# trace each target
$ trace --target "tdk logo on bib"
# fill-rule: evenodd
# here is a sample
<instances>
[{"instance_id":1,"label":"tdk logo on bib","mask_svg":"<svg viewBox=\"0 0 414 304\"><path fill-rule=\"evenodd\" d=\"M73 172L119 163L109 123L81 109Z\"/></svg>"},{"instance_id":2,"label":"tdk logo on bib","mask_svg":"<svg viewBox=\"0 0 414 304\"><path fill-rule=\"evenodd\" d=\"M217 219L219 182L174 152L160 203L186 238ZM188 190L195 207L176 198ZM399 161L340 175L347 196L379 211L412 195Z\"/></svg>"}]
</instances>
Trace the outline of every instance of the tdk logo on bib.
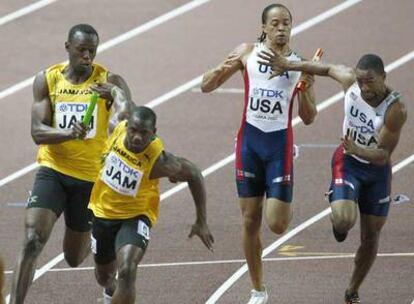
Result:
<instances>
[{"instance_id":1,"label":"tdk logo on bib","mask_svg":"<svg viewBox=\"0 0 414 304\"><path fill-rule=\"evenodd\" d=\"M78 121L82 121L88 107L88 103L80 103L82 102L70 103L58 102L56 105L55 115L56 117L56 127L59 129L70 129L73 127L74 123ZM91 120L89 126L90 130L85 138L91 138L95 137L96 133L97 105L92 114Z\"/></svg>"},{"instance_id":2,"label":"tdk logo on bib","mask_svg":"<svg viewBox=\"0 0 414 304\"><path fill-rule=\"evenodd\" d=\"M265 97L278 98L282 99L284 91L282 90L275 90L259 88L254 88L253 90L253 94L256 96Z\"/></svg>"},{"instance_id":3,"label":"tdk logo on bib","mask_svg":"<svg viewBox=\"0 0 414 304\"><path fill-rule=\"evenodd\" d=\"M105 161L105 166L103 171L101 175L101 180L107 184L110 188L119 193L125 195L135 197L137 193L143 174L143 173L131 167L122 160L117 154L112 151L108 155Z\"/></svg>"}]
</instances>

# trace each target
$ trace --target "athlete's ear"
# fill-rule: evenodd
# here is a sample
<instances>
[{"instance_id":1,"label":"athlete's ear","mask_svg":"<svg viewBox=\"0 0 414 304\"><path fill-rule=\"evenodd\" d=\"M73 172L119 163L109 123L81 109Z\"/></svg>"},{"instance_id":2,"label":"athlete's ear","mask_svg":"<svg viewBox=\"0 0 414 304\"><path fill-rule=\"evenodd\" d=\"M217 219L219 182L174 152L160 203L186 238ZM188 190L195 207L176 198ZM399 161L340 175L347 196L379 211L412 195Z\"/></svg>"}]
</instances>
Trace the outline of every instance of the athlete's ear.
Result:
<instances>
[{"instance_id":1,"label":"athlete's ear","mask_svg":"<svg viewBox=\"0 0 414 304\"><path fill-rule=\"evenodd\" d=\"M69 51L69 42L66 41L65 43L65 47L66 51L70 52Z\"/></svg>"},{"instance_id":2,"label":"athlete's ear","mask_svg":"<svg viewBox=\"0 0 414 304\"><path fill-rule=\"evenodd\" d=\"M385 82L387 75L387 74L385 71L383 74L383 79Z\"/></svg>"},{"instance_id":3,"label":"athlete's ear","mask_svg":"<svg viewBox=\"0 0 414 304\"><path fill-rule=\"evenodd\" d=\"M157 128L154 127L154 129L153 133L156 134L157 132Z\"/></svg>"},{"instance_id":4,"label":"athlete's ear","mask_svg":"<svg viewBox=\"0 0 414 304\"><path fill-rule=\"evenodd\" d=\"M266 34L265 30L266 24L262 24L262 33L265 33Z\"/></svg>"}]
</instances>

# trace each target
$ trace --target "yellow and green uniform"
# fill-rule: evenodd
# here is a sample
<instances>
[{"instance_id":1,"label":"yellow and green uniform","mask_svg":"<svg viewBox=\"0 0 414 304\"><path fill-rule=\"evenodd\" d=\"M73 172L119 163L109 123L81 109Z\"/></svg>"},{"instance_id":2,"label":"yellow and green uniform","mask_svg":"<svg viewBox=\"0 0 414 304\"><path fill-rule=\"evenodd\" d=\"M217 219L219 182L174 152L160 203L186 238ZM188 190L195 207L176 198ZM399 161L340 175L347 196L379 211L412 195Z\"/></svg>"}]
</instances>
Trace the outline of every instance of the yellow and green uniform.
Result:
<instances>
[{"instance_id":1,"label":"yellow and green uniform","mask_svg":"<svg viewBox=\"0 0 414 304\"><path fill-rule=\"evenodd\" d=\"M39 164L53 169L61 173L83 180L93 182L96 178L100 168L100 162L102 153L107 137L108 122L110 113L107 108L105 100L100 98L92 115L90 126L90 130L84 140L72 140L57 144L46 144L40 146L37 158ZM93 71L89 79L80 84L73 84L66 80L63 74L63 70L67 66L66 62L49 67L46 71L46 77L52 109L52 127L60 129L71 129L75 121L81 121L86 112L92 92L89 88L95 82L107 82L108 74L108 70L97 64L93 64Z\"/></svg>"},{"instance_id":2,"label":"yellow and green uniform","mask_svg":"<svg viewBox=\"0 0 414 304\"><path fill-rule=\"evenodd\" d=\"M145 149L139 153L134 153L127 150L124 144L127 128L126 121L122 121L115 129L108 141L107 146L104 152L104 158L100 172L93 188L90 200L89 207L93 212L96 217L106 219L126 219L133 218L139 215L144 215L148 217L152 225L156 222L158 216L160 195L159 190L159 179L149 179L149 176L156 161L164 149L161 139L155 137Z\"/></svg>"}]
</instances>

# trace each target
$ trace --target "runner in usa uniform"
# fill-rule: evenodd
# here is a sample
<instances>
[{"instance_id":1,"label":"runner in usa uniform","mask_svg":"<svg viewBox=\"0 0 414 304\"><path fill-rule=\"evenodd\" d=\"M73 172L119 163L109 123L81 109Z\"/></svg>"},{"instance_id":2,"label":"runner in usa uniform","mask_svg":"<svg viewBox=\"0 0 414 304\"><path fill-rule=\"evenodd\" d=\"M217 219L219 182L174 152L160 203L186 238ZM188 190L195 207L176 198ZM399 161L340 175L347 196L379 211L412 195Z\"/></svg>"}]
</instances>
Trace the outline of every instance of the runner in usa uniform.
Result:
<instances>
[{"instance_id":1,"label":"runner in usa uniform","mask_svg":"<svg viewBox=\"0 0 414 304\"><path fill-rule=\"evenodd\" d=\"M267 65L257 63L261 59L257 56L261 51L275 52L293 61L301 61L300 57L290 49L289 44L292 21L291 13L284 5L272 4L265 8L262 14L262 27L263 31L258 44L242 44L235 49L224 62L204 75L201 88L203 92L210 92L217 88L238 71L243 72L245 88L245 100L241 126L237 137L236 154L236 179L243 219L243 246L253 287L249 303L267 303L268 295L263 283L262 262L261 257L262 249L260 233L263 207L268 225L273 232L280 234L287 230L292 214L291 208L293 180L293 143L291 122L294 90L299 80L307 80L309 86L299 94L299 115L306 124L310 124L316 115L316 110L312 86L313 78L308 75L301 76L299 72L287 72L280 76L269 79L273 72ZM262 204L265 195L266 203Z\"/></svg>"},{"instance_id":2,"label":"runner in usa uniform","mask_svg":"<svg viewBox=\"0 0 414 304\"><path fill-rule=\"evenodd\" d=\"M357 217L357 208L359 208L361 224L361 244L356 254L354 270L348 287L345 293L345 303L360 303L358 292L359 288L376 258L381 230L386 221L390 205L391 183L391 170L390 157L398 142L402 128L406 120L407 114L404 104L400 100L400 93L389 88L385 83L386 76L382 59L378 55L369 54L362 56L355 69L337 65L308 62L300 62L288 61L281 56L265 52L260 55L262 64L270 66L276 75L290 70L301 71L330 77L342 84L345 94L344 104L345 112L342 143L334 153L332 161L332 178L329 194L332 212L332 219L334 236L338 242L344 241L348 232L355 224Z\"/></svg>"}]
</instances>

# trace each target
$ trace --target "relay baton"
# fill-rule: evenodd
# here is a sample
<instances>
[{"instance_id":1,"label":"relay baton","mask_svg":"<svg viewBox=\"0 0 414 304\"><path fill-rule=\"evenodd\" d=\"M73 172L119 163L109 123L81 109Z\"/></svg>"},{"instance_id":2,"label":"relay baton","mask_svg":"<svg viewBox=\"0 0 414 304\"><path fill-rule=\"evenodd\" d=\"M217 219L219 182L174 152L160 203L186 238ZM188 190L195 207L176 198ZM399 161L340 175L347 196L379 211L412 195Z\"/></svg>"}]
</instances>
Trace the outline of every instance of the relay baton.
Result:
<instances>
[{"instance_id":1,"label":"relay baton","mask_svg":"<svg viewBox=\"0 0 414 304\"><path fill-rule=\"evenodd\" d=\"M91 120L92 114L94 110L99 96L98 93L94 92L93 92L85 115L82 122L85 127L88 127Z\"/></svg>"},{"instance_id":2,"label":"relay baton","mask_svg":"<svg viewBox=\"0 0 414 304\"><path fill-rule=\"evenodd\" d=\"M320 48L318 48L315 53L312 59L313 62L316 62L320 60L323 54L323 50ZM303 80L299 82L296 87L298 90L303 91L305 88L307 83L305 83L307 82Z\"/></svg>"}]
</instances>

